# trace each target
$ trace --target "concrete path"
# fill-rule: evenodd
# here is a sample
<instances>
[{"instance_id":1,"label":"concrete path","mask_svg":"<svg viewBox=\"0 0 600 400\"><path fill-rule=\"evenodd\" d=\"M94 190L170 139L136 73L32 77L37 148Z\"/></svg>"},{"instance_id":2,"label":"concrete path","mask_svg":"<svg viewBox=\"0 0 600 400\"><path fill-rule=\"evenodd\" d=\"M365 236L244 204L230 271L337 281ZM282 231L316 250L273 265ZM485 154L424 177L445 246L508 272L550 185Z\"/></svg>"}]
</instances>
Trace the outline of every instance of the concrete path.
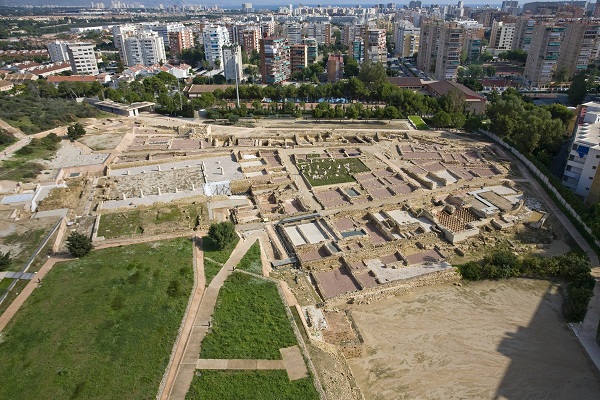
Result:
<instances>
[{"instance_id":1,"label":"concrete path","mask_svg":"<svg viewBox=\"0 0 600 400\"><path fill-rule=\"evenodd\" d=\"M286 348L279 349L282 356L281 360L245 359L199 359L196 364L196 369L205 370L280 370L285 369L288 375L290 381L301 379L308 376L308 372L299 347L297 345Z\"/></svg>"},{"instance_id":2,"label":"concrete path","mask_svg":"<svg viewBox=\"0 0 600 400\"><path fill-rule=\"evenodd\" d=\"M594 294L588 306L588 310L585 318L582 324L569 324L587 353L589 357L600 371L600 347L596 341L597 330L600 319L600 282L598 282L600 277L600 264L598 256L588 243L558 206L554 202L541 185L519 161L517 164L522 174L533 187L547 206L550 212L556 216L568 232L581 248L589 257L592 268L592 274L596 279L596 285L594 289Z\"/></svg>"},{"instance_id":3,"label":"concrete path","mask_svg":"<svg viewBox=\"0 0 600 400\"><path fill-rule=\"evenodd\" d=\"M12 279L19 279L28 280L32 279L35 275L34 273L26 273L11 271L3 271L5 272L0 272L0 279L5 279L3 278Z\"/></svg>"},{"instance_id":4,"label":"concrete path","mask_svg":"<svg viewBox=\"0 0 600 400\"><path fill-rule=\"evenodd\" d=\"M0 332L4 329L8 323L17 312L34 290L39 285L38 280L42 280L57 262L74 259L72 257L65 255L55 256L48 258L46 262L36 274L36 279L32 279L18 295L8 307L2 315L0 315Z\"/></svg>"},{"instance_id":5,"label":"concrete path","mask_svg":"<svg viewBox=\"0 0 600 400\"><path fill-rule=\"evenodd\" d=\"M167 399L169 394L172 390L177 374L180 365L190 338L202 299L204 292L206 281L204 270L204 253L202 249L202 241L201 236L196 236L194 248L195 270L195 275L196 280L194 285L195 289L190 305L184 318L182 330L175 345L172 357L165 375L165 383L159 396L160 399Z\"/></svg>"},{"instance_id":6,"label":"concrete path","mask_svg":"<svg viewBox=\"0 0 600 400\"><path fill-rule=\"evenodd\" d=\"M194 322L189 335L181 361L178 366L173 366L177 369L175 378L170 390L165 390L161 398L165 399L184 400L192 381L195 372L199 357L201 343L208 330L208 325L211 320L219 290L227 278L233 271L233 267L237 265L243 256L258 237L258 234L247 235L246 240L240 240L225 265L213 279L210 284L205 290L195 316Z\"/></svg>"}]
</instances>

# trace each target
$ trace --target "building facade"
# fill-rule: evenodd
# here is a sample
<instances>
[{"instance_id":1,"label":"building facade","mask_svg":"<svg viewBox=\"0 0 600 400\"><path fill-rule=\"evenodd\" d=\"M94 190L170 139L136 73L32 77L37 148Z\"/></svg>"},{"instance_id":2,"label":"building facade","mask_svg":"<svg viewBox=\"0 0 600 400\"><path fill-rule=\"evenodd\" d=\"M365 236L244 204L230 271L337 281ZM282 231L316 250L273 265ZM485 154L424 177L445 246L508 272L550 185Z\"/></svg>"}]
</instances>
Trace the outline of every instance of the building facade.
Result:
<instances>
[{"instance_id":1,"label":"building facade","mask_svg":"<svg viewBox=\"0 0 600 400\"><path fill-rule=\"evenodd\" d=\"M53 63L62 62L69 62L68 46L67 42L61 41L55 41L48 44L47 47L50 58Z\"/></svg>"},{"instance_id":2,"label":"building facade","mask_svg":"<svg viewBox=\"0 0 600 400\"><path fill-rule=\"evenodd\" d=\"M292 44L290 47L290 59L291 71L292 75L295 73L302 73L304 69L308 66L308 50L306 44Z\"/></svg>"},{"instance_id":3,"label":"building facade","mask_svg":"<svg viewBox=\"0 0 600 400\"><path fill-rule=\"evenodd\" d=\"M565 33L565 27L544 24L535 26L532 37L531 43L526 62L523 77L525 84L532 87L543 87L549 85L552 81L560 53L561 43Z\"/></svg>"},{"instance_id":4,"label":"building facade","mask_svg":"<svg viewBox=\"0 0 600 400\"><path fill-rule=\"evenodd\" d=\"M260 40L261 74L263 83L270 84L284 82L291 78L290 47L286 38L266 37Z\"/></svg>"},{"instance_id":5,"label":"building facade","mask_svg":"<svg viewBox=\"0 0 600 400\"><path fill-rule=\"evenodd\" d=\"M230 46L225 46L223 49L223 61L224 75L227 80L234 81L241 81L243 76L242 73L242 62L241 47L238 45L232 45Z\"/></svg>"},{"instance_id":6,"label":"building facade","mask_svg":"<svg viewBox=\"0 0 600 400\"><path fill-rule=\"evenodd\" d=\"M163 39L156 32L148 30L144 30L138 31L135 34L124 39L124 56L123 63L128 66L140 65L149 66L166 62L166 54Z\"/></svg>"},{"instance_id":7,"label":"building facade","mask_svg":"<svg viewBox=\"0 0 600 400\"><path fill-rule=\"evenodd\" d=\"M203 33L203 41L205 54L205 58L211 66L215 66L219 63L222 67L223 47L229 45L230 45L229 38L229 32L224 26L216 25L205 26Z\"/></svg>"},{"instance_id":8,"label":"building facade","mask_svg":"<svg viewBox=\"0 0 600 400\"><path fill-rule=\"evenodd\" d=\"M183 49L188 49L193 48L195 44L194 39L193 31L188 28L183 28L176 31L168 32L168 40L171 53L172 57L177 58L181 55Z\"/></svg>"},{"instance_id":9,"label":"building facade","mask_svg":"<svg viewBox=\"0 0 600 400\"><path fill-rule=\"evenodd\" d=\"M88 43L68 43L68 52L72 73L86 75L98 75L99 73L96 56L94 50L96 44Z\"/></svg>"},{"instance_id":10,"label":"building facade","mask_svg":"<svg viewBox=\"0 0 600 400\"><path fill-rule=\"evenodd\" d=\"M430 20L423 23L421 27L419 51L417 58L417 67L428 74L433 75L434 79L440 80L444 79L455 80L457 76L460 59L463 48L465 33L464 28L456 23L439 20Z\"/></svg>"},{"instance_id":11,"label":"building facade","mask_svg":"<svg viewBox=\"0 0 600 400\"><path fill-rule=\"evenodd\" d=\"M342 54L329 54L327 62L327 74L329 82L337 82L343 78L344 62Z\"/></svg>"}]
</instances>

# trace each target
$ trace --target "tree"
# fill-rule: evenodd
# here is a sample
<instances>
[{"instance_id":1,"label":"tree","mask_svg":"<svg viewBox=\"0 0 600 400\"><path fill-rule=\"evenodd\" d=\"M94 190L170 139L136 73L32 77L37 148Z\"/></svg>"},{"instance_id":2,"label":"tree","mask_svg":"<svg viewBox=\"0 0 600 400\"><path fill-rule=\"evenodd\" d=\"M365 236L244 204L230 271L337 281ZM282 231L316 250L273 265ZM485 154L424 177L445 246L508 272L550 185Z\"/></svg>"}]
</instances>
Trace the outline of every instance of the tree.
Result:
<instances>
[{"instance_id":1,"label":"tree","mask_svg":"<svg viewBox=\"0 0 600 400\"><path fill-rule=\"evenodd\" d=\"M495 76L496 72L496 67L492 65L490 65L485 68L485 72L488 77L492 77Z\"/></svg>"},{"instance_id":2,"label":"tree","mask_svg":"<svg viewBox=\"0 0 600 400\"><path fill-rule=\"evenodd\" d=\"M6 253L4 253L4 254L0 252L0 271L3 271L7 269L11 265L12 261L10 257L10 251Z\"/></svg>"},{"instance_id":3,"label":"tree","mask_svg":"<svg viewBox=\"0 0 600 400\"><path fill-rule=\"evenodd\" d=\"M444 111L440 111L434 115L432 119L432 124L437 128L450 126L452 123L452 119L450 114Z\"/></svg>"},{"instance_id":4,"label":"tree","mask_svg":"<svg viewBox=\"0 0 600 400\"><path fill-rule=\"evenodd\" d=\"M234 124L238 122L240 118L239 117L237 114L231 113L228 117L228 121L232 124Z\"/></svg>"},{"instance_id":5,"label":"tree","mask_svg":"<svg viewBox=\"0 0 600 400\"><path fill-rule=\"evenodd\" d=\"M567 92L567 96L569 101L571 105L576 106L580 104L585 98L587 94L587 85L586 81L585 72L581 72L574 76L568 91Z\"/></svg>"},{"instance_id":6,"label":"tree","mask_svg":"<svg viewBox=\"0 0 600 400\"><path fill-rule=\"evenodd\" d=\"M217 249L221 250L225 249L228 245L234 241L237 236L233 223L226 221L228 222L214 223L210 225L208 233L208 237L212 242Z\"/></svg>"},{"instance_id":7,"label":"tree","mask_svg":"<svg viewBox=\"0 0 600 400\"><path fill-rule=\"evenodd\" d=\"M89 237L75 231L69 235L66 242L67 248L72 255L79 258L83 257L89 253L93 248L92 242Z\"/></svg>"},{"instance_id":8,"label":"tree","mask_svg":"<svg viewBox=\"0 0 600 400\"><path fill-rule=\"evenodd\" d=\"M67 135L70 141L73 142L78 139L84 136L86 133L85 129L81 123L75 123L67 128Z\"/></svg>"},{"instance_id":9,"label":"tree","mask_svg":"<svg viewBox=\"0 0 600 400\"><path fill-rule=\"evenodd\" d=\"M568 79L568 69L566 66L562 66L555 71L553 72L552 77L555 82L559 83L566 82Z\"/></svg>"},{"instance_id":10,"label":"tree","mask_svg":"<svg viewBox=\"0 0 600 400\"><path fill-rule=\"evenodd\" d=\"M358 77L365 85L372 85L373 88L377 88L387 81L387 77L386 73L385 68L382 63L373 63L367 60L362 65L359 72Z\"/></svg>"}]
</instances>

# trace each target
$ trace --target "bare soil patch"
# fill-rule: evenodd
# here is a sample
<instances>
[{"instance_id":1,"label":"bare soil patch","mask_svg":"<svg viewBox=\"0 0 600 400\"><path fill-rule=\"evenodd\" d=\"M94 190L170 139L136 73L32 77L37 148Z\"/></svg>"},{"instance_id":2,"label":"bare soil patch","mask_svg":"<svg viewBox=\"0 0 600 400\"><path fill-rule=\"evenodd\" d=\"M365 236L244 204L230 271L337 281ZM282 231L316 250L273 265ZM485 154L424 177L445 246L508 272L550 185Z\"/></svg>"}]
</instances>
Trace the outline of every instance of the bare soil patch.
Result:
<instances>
[{"instance_id":1,"label":"bare soil patch","mask_svg":"<svg viewBox=\"0 0 600 400\"><path fill-rule=\"evenodd\" d=\"M355 378L367 399L508 398L564 398L591 399L600 397L600 384L599 375L562 319L561 312L563 298L557 285L541 280L513 279L507 281L466 284L462 287L444 285L419 288L412 294L367 305L351 306L352 314L364 339L367 350L365 356L348 360Z\"/></svg>"}]
</instances>

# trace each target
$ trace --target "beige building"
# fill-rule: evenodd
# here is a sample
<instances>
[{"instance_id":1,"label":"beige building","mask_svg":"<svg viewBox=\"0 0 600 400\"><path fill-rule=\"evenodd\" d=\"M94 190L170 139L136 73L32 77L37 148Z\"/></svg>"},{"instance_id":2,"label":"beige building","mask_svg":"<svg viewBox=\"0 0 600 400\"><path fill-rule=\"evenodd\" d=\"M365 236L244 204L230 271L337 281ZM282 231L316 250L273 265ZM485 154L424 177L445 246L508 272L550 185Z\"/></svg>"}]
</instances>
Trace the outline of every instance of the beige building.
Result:
<instances>
[{"instance_id":1,"label":"beige building","mask_svg":"<svg viewBox=\"0 0 600 400\"><path fill-rule=\"evenodd\" d=\"M417 67L438 80L446 79L451 80L455 80L457 76L460 59L464 41L465 29L461 26L453 22L446 22L442 20L429 20L422 23L421 27L419 49L417 59Z\"/></svg>"}]
</instances>

